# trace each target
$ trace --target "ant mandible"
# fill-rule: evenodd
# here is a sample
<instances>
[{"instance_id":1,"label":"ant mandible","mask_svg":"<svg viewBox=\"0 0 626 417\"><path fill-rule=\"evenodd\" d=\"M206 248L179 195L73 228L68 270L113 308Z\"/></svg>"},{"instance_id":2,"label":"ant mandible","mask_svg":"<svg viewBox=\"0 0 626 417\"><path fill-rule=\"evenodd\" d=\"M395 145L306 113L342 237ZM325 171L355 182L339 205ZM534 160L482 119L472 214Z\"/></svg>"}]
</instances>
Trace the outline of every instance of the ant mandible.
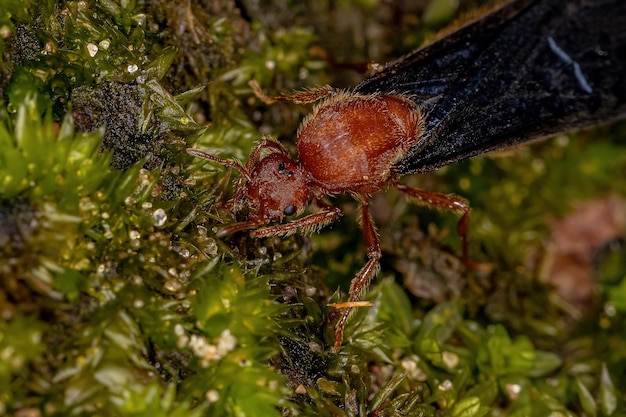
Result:
<instances>
[{"instance_id":1,"label":"ant mandible","mask_svg":"<svg viewBox=\"0 0 626 417\"><path fill-rule=\"evenodd\" d=\"M347 192L358 201L360 208L359 220L367 246L368 261L352 280L347 302L336 304L329 320L342 313L335 326L335 340L333 351L338 352L342 344L344 327L352 309L359 305L359 299L379 270L381 252L378 234L369 211L369 196L387 186L394 186L416 203L455 212L461 215L456 228L462 242L462 258L465 264L471 264L468 258L467 239L470 210L468 202L460 197L416 189L397 182L401 174L394 169L396 162L419 141L423 131L423 118L417 105L408 98L399 94L375 94L365 95L331 89L327 87L275 97L267 97L253 80L251 85L257 97L267 104L283 101L305 104L319 101L309 116L304 119L298 131L297 153L299 157L297 163L279 141L265 137L255 146L245 166L238 160L220 158L197 149L186 149L189 154L232 167L241 173L231 203L235 213L246 207L251 213L245 221L227 226L218 231L217 236L222 237L239 231L251 229L251 237L289 236L297 231L311 234L342 216L342 210L323 201L324 196ZM311 199L318 208L317 212L280 224L285 217L302 214Z\"/></svg>"}]
</instances>

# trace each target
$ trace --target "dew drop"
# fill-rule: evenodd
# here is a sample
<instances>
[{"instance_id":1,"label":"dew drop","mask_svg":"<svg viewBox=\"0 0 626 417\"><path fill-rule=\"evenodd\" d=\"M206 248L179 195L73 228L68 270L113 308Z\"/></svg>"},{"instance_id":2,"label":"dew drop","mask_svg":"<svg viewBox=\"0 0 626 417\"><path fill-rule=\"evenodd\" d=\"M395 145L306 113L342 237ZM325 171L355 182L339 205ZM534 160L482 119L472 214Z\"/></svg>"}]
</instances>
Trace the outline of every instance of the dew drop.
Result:
<instances>
[{"instance_id":1,"label":"dew drop","mask_svg":"<svg viewBox=\"0 0 626 417\"><path fill-rule=\"evenodd\" d=\"M57 47L51 40L44 45L44 50L41 52L45 55L53 54L57 52Z\"/></svg>"},{"instance_id":2,"label":"dew drop","mask_svg":"<svg viewBox=\"0 0 626 417\"><path fill-rule=\"evenodd\" d=\"M217 390L212 389L206 392L206 398L209 403L214 403L218 401L219 399L219 394Z\"/></svg>"},{"instance_id":3,"label":"dew drop","mask_svg":"<svg viewBox=\"0 0 626 417\"><path fill-rule=\"evenodd\" d=\"M448 369L452 369L456 368L459 362L459 358L457 354L453 352L445 351L443 352L442 353L442 359L444 363Z\"/></svg>"},{"instance_id":4,"label":"dew drop","mask_svg":"<svg viewBox=\"0 0 626 417\"><path fill-rule=\"evenodd\" d=\"M614 304L610 302L606 302L604 305L604 311L607 316L612 317L616 315L617 314L617 310Z\"/></svg>"},{"instance_id":5,"label":"dew drop","mask_svg":"<svg viewBox=\"0 0 626 417\"><path fill-rule=\"evenodd\" d=\"M93 57L96 55L99 49L98 46L92 43L88 43L87 45L87 49L90 56Z\"/></svg>"},{"instance_id":6,"label":"dew drop","mask_svg":"<svg viewBox=\"0 0 626 417\"><path fill-rule=\"evenodd\" d=\"M4 25L0 27L0 37L2 37L4 39L8 39L11 35L11 29L9 26L5 25Z\"/></svg>"},{"instance_id":7,"label":"dew drop","mask_svg":"<svg viewBox=\"0 0 626 417\"><path fill-rule=\"evenodd\" d=\"M145 26L146 22L147 19L146 14L142 13L135 15L135 20L140 27L141 27Z\"/></svg>"},{"instance_id":8,"label":"dew drop","mask_svg":"<svg viewBox=\"0 0 626 417\"><path fill-rule=\"evenodd\" d=\"M440 384L439 384L438 388L442 391L449 391L453 386L452 382L451 381L446 379Z\"/></svg>"},{"instance_id":9,"label":"dew drop","mask_svg":"<svg viewBox=\"0 0 626 417\"><path fill-rule=\"evenodd\" d=\"M164 283L164 285L165 289L171 292L175 292L181 289L182 287L181 283L178 280L172 279L168 280Z\"/></svg>"},{"instance_id":10,"label":"dew drop","mask_svg":"<svg viewBox=\"0 0 626 417\"><path fill-rule=\"evenodd\" d=\"M217 255L218 251L218 247L217 243L214 238L208 238L204 247L205 252L210 256L214 256Z\"/></svg>"},{"instance_id":11,"label":"dew drop","mask_svg":"<svg viewBox=\"0 0 626 417\"><path fill-rule=\"evenodd\" d=\"M157 227L162 227L165 223L167 220L167 216L165 212L162 208L158 208L160 209L155 210L152 216L154 221L154 225Z\"/></svg>"},{"instance_id":12,"label":"dew drop","mask_svg":"<svg viewBox=\"0 0 626 417\"><path fill-rule=\"evenodd\" d=\"M101 49L106 50L110 47L111 42L107 39L106 39L99 42L99 45Z\"/></svg>"}]
</instances>

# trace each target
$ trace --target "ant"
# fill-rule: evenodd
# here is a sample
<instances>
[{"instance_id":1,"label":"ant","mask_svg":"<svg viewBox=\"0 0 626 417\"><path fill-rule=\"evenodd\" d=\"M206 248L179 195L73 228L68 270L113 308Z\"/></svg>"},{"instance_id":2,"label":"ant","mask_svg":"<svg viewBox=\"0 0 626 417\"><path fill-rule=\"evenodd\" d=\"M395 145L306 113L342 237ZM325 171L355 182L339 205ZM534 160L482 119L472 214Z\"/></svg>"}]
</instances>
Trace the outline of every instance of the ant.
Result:
<instances>
[{"instance_id":1,"label":"ant","mask_svg":"<svg viewBox=\"0 0 626 417\"><path fill-rule=\"evenodd\" d=\"M315 232L342 216L342 210L323 201L324 197L346 192L358 201L360 208L359 220L366 241L368 261L351 281L348 302L335 304L329 320L341 314L335 326L335 340L333 351L338 352L342 346L344 326L353 308L369 304L358 301L380 268L379 261L382 255L377 231L369 211L370 195L389 186L394 186L416 203L455 212L461 216L456 228L462 242L462 259L467 266L472 264L468 257L467 240L470 207L466 200L456 196L421 190L406 186L398 181L402 174L394 167L400 158L419 141L423 132L423 118L417 105L405 95L391 93L361 94L324 87L275 97L266 96L254 80L249 83L258 98L268 104L285 101L302 104L318 102L310 115L305 118L298 130L297 150L299 158L296 162L281 143L269 137L264 137L253 149L245 166L238 160L220 158L197 149L186 149L189 154L235 168L241 175L230 203L235 213L247 207L251 213L245 221L226 226L217 232L218 238L243 230L250 230L251 237L287 236L299 231L306 233ZM319 211L281 224L285 217L301 215L311 199Z\"/></svg>"}]
</instances>

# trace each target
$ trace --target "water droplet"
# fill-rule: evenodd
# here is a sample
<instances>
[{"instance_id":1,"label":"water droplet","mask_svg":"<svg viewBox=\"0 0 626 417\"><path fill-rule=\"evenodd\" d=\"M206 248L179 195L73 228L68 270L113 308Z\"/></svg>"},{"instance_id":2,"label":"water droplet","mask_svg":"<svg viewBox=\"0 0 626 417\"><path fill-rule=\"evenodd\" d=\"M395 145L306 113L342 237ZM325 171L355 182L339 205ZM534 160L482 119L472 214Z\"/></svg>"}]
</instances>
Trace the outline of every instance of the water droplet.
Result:
<instances>
[{"instance_id":1,"label":"water droplet","mask_svg":"<svg viewBox=\"0 0 626 417\"><path fill-rule=\"evenodd\" d=\"M135 16L135 20L139 26L143 27L144 25L145 27L146 19L146 14L142 13L140 13Z\"/></svg>"},{"instance_id":2,"label":"water droplet","mask_svg":"<svg viewBox=\"0 0 626 417\"><path fill-rule=\"evenodd\" d=\"M514 399L518 398L519 394L521 393L522 389L521 385L517 384L511 384L511 383L505 385L505 390L507 394L510 399Z\"/></svg>"},{"instance_id":3,"label":"water droplet","mask_svg":"<svg viewBox=\"0 0 626 417\"><path fill-rule=\"evenodd\" d=\"M535 173L539 173L540 174L545 172L546 168L546 164L544 160L539 158L535 158L531 163L531 167Z\"/></svg>"},{"instance_id":4,"label":"water droplet","mask_svg":"<svg viewBox=\"0 0 626 417\"><path fill-rule=\"evenodd\" d=\"M443 352L442 353L442 360L448 369L455 369L459 362L459 358L457 354L453 352L445 351Z\"/></svg>"},{"instance_id":5,"label":"water droplet","mask_svg":"<svg viewBox=\"0 0 626 417\"><path fill-rule=\"evenodd\" d=\"M9 38L11 35L11 28L9 27L10 26L4 25L0 27L0 36L5 39Z\"/></svg>"},{"instance_id":6,"label":"water droplet","mask_svg":"<svg viewBox=\"0 0 626 417\"><path fill-rule=\"evenodd\" d=\"M234 350L237 344L237 340L235 336L232 335L229 329L225 329L221 334L218 340L217 347L217 354L220 358L224 356L230 351Z\"/></svg>"},{"instance_id":7,"label":"water droplet","mask_svg":"<svg viewBox=\"0 0 626 417\"><path fill-rule=\"evenodd\" d=\"M87 45L87 49L90 56L93 57L96 55L99 49L98 46L92 43L88 43Z\"/></svg>"},{"instance_id":8,"label":"water droplet","mask_svg":"<svg viewBox=\"0 0 626 417\"><path fill-rule=\"evenodd\" d=\"M219 399L219 394L217 390L212 389L208 391L207 391L205 395L208 402L210 403L214 403L218 401Z\"/></svg>"},{"instance_id":9,"label":"water droplet","mask_svg":"<svg viewBox=\"0 0 626 417\"><path fill-rule=\"evenodd\" d=\"M167 216L165 212L162 208L158 208L160 209L155 210L152 216L154 220L154 225L157 227L162 227L165 223L167 220Z\"/></svg>"},{"instance_id":10,"label":"water droplet","mask_svg":"<svg viewBox=\"0 0 626 417\"><path fill-rule=\"evenodd\" d=\"M443 391L447 391L451 389L453 386L452 382L451 381L446 379L438 386L439 390Z\"/></svg>"},{"instance_id":11,"label":"water droplet","mask_svg":"<svg viewBox=\"0 0 626 417\"><path fill-rule=\"evenodd\" d=\"M569 145L570 139L567 135L560 135L556 137L556 142L558 146L565 147Z\"/></svg>"},{"instance_id":12,"label":"water droplet","mask_svg":"<svg viewBox=\"0 0 626 417\"><path fill-rule=\"evenodd\" d=\"M132 74L138 70L138 66L134 64L129 64L127 68L127 71Z\"/></svg>"},{"instance_id":13,"label":"water droplet","mask_svg":"<svg viewBox=\"0 0 626 417\"><path fill-rule=\"evenodd\" d=\"M55 44L51 41L48 41L44 46L44 50L42 51L44 55L53 54L57 52L57 48Z\"/></svg>"},{"instance_id":14,"label":"water droplet","mask_svg":"<svg viewBox=\"0 0 626 417\"><path fill-rule=\"evenodd\" d=\"M129 237L131 240L135 240L139 239L141 235L140 234L137 230L131 230L129 233Z\"/></svg>"},{"instance_id":15,"label":"water droplet","mask_svg":"<svg viewBox=\"0 0 626 417\"><path fill-rule=\"evenodd\" d=\"M111 42L107 39L106 39L99 42L99 45L101 49L106 50L110 47Z\"/></svg>"},{"instance_id":16,"label":"water droplet","mask_svg":"<svg viewBox=\"0 0 626 417\"><path fill-rule=\"evenodd\" d=\"M309 297L313 297L317 292L317 288L316 288L313 286L306 286L305 289L305 294Z\"/></svg>"},{"instance_id":17,"label":"water droplet","mask_svg":"<svg viewBox=\"0 0 626 417\"><path fill-rule=\"evenodd\" d=\"M172 279L168 280L164 283L164 285L165 289L171 292L175 292L181 289L182 287L181 283L178 280Z\"/></svg>"},{"instance_id":18,"label":"water droplet","mask_svg":"<svg viewBox=\"0 0 626 417\"><path fill-rule=\"evenodd\" d=\"M217 255L218 251L218 246L216 241L212 238L208 238L204 247L204 250L208 256L213 256ZM205 230L206 232L206 227Z\"/></svg>"}]
</instances>

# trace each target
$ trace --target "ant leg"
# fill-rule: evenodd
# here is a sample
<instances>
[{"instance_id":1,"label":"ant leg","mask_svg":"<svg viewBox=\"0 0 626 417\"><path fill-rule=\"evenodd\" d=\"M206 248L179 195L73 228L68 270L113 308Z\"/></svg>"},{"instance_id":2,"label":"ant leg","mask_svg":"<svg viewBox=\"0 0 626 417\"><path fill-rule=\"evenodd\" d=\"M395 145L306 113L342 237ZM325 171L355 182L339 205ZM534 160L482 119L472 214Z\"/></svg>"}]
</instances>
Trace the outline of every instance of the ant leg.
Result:
<instances>
[{"instance_id":1,"label":"ant leg","mask_svg":"<svg viewBox=\"0 0 626 417\"><path fill-rule=\"evenodd\" d=\"M243 230L253 229L250 233L251 237L289 236L299 230L306 234L314 232L332 222L341 216L342 212L340 208L329 205L320 200L315 202L322 210L291 222L272 226L260 227L262 225L267 223L267 219L258 218L243 222L235 223L224 227L217 232L216 236L220 238Z\"/></svg>"},{"instance_id":2,"label":"ant leg","mask_svg":"<svg viewBox=\"0 0 626 417\"><path fill-rule=\"evenodd\" d=\"M454 212L461 216L457 224L457 232L460 238L462 246L462 262L467 266L471 268L475 268L479 265L469 259L468 248L468 240L469 224L471 208L468 201L461 197L449 194L443 194L435 192L426 191L410 187L400 183L395 183L396 188L409 196L410 200L418 204Z\"/></svg>"},{"instance_id":3,"label":"ant leg","mask_svg":"<svg viewBox=\"0 0 626 417\"><path fill-rule=\"evenodd\" d=\"M340 208L331 206L320 200L316 200L316 204L322 209L320 211L292 221L287 223L260 228L252 231L250 236L257 237L282 236L288 236L300 230L303 234L310 234L324 227L339 218L343 214Z\"/></svg>"},{"instance_id":4,"label":"ant leg","mask_svg":"<svg viewBox=\"0 0 626 417\"><path fill-rule=\"evenodd\" d=\"M256 80L250 80L248 83L257 98L266 104L273 104L278 102L287 101L293 102L299 104L303 104L312 103L335 93L335 90L331 87L327 85L310 90L295 92L290 94L271 97L264 93Z\"/></svg>"},{"instance_id":5,"label":"ant leg","mask_svg":"<svg viewBox=\"0 0 626 417\"><path fill-rule=\"evenodd\" d=\"M361 269L353 279L350 286L348 302L339 304L331 314L333 318L341 308L344 310L335 326L335 343L333 349L335 353L339 352L342 344L344 327L353 308L363 305L359 300L362 293L368 288L371 281L378 272L381 253L379 238L374 224L369 211L368 201L364 198L361 202L361 214L360 221L363 231L365 241L368 247L367 254L369 259L365 266Z\"/></svg>"}]
</instances>

